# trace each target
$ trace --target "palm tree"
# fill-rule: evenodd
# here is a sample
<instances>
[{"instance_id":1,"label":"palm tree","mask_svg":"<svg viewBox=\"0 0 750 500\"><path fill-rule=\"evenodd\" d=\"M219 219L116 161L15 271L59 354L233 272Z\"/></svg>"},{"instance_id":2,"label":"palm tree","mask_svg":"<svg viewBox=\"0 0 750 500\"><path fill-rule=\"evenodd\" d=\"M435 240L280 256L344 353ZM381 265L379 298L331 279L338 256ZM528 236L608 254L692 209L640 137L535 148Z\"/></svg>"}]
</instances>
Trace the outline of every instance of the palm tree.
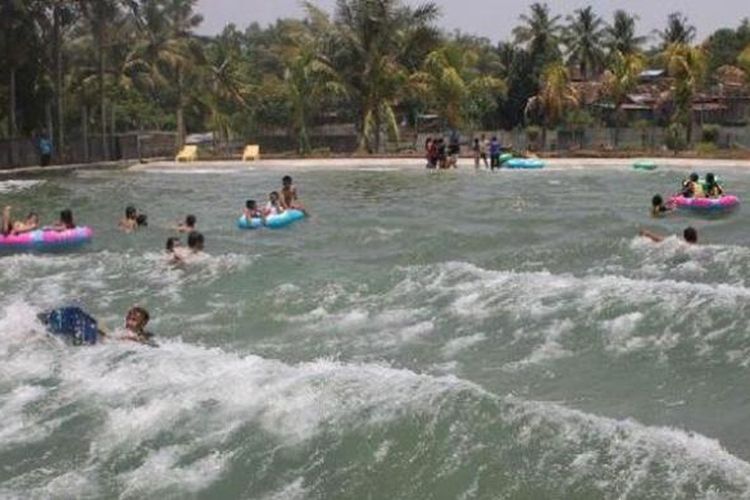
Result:
<instances>
[{"instance_id":1,"label":"palm tree","mask_svg":"<svg viewBox=\"0 0 750 500\"><path fill-rule=\"evenodd\" d=\"M656 32L662 41L662 47L666 50L669 45L676 44L689 44L694 40L697 32L695 27L689 24L688 18L683 14L679 12L674 12L669 15L666 28L662 31Z\"/></svg>"},{"instance_id":2,"label":"palm tree","mask_svg":"<svg viewBox=\"0 0 750 500\"><path fill-rule=\"evenodd\" d=\"M120 3L116 0L98 0L94 1L84 0L78 0L79 9L89 25L90 32L95 42L97 53L97 67L99 98L100 118L102 152L105 159L109 159L109 150L107 136L107 98L105 80L107 69L107 53L110 41L110 29L112 21L120 14Z\"/></svg>"},{"instance_id":3,"label":"palm tree","mask_svg":"<svg viewBox=\"0 0 750 500\"><path fill-rule=\"evenodd\" d=\"M504 81L476 69L479 59L478 53L458 43L448 43L432 52L426 57L422 70L412 75L411 82L418 97L434 107L452 129L457 129L468 123L475 125L481 115L490 111L497 105L497 98L508 90Z\"/></svg>"},{"instance_id":4,"label":"palm tree","mask_svg":"<svg viewBox=\"0 0 750 500\"><path fill-rule=\"evenodd\" d=\"M547 66L544 70L539 93L528 101L526 108L526 115L531 118L543 124L543 143L546 144L546 131L558 125L562 120L566 112L579 106L579 98L576 91L570 84L568 69L562 63L556 63Z\"/></svg>"},{"instance_id":5,"label":"palm tree","mask_svg":"<svg viewBox=\"0 0 750 500\"><path fill-rule=\"evenodd\" d=\"M184 111L186 104L185 96L187 88L186 81L196 69L196 65L203 60L203 54L191 31L202 23L202 15L194 14L193 9L197 0L142 0L139 16L139 24L143 35L133 49L129 57L131 68L148 74L153 88L170 87L174 89L174 99L177 133L176 148L182 148L186 134Z\"/></svg>"},{"instance_id":6,"label":"palm tree","mask_svg":"<svg viewBox=\"0 0 750 500\"><path fill-rule=\"evenodd\" d=\"M603 42L605 33L603 20L595 14L592 7L576 10L574 16L567 16L568 25L564 31L563 39L568 51L568 62L576 65L579 69L582 77L587 80L600 71L604 61Z\"/></svg>"},{"instance_id":7,"label":"palm tree","mask_svg":"<svg viewBox=\"0 0 750 500\"><path fill-rule=\"evenodd\" d=\"M609 51L610 55L615 56L618 52L623 55L628 55L640 52L642 46L645 42L647 38L640 36L636 36L636 24L638 17L629 14L623 10L616 10L612 25L606 28L606 40L605 44Z\"/></svg>"},{"instance_id":8,"label":"palm tree","mask_svg":"<svg viewBox=\"0 0 750 500\"><path fill-rule=\"evenodd\" d=\"M673 91L673 97L675 109L672 119L673 123L682 125L686 128L687 136L687 142L690 143L692 135L692 127L693 123L692 108L693 97L704 80L707 66L706 56L702 49L681 43L673 43L668 46L662 56L664 58L669 75L675 80Z\"/></svg>"},{"instance_id":9,"label":"palm tree","mask_svg":"<svg viewBox=\"0 0 750 500\"><path fill-rule=\"evenodd\" d=\"M519 17L523 24L514 28L513 33L516 43L525 46L536 62L537 67L541 69L551 63L560 59L560 53L559 46L562 29L559 23L562 16L551 16L548 5L544 3L533 3L530 8L530 15L523 14Z\"/></svg>"},{"instance_id":10,"label":"palm tree","mask_svg":"<svg viewBox=\"0 0 750 500\"><path fill-rule=\"evenodd\" d=\"M614 104L614 112L615 130L614 139L615 147L619 146L619 128L623 121L622 112L622 106L626 102L627 94L631 92L638 84L638 78L645 65L645 61L644 57L636 53L625 54L618 51L613 54L609 67L605 73L604 78L604 92Z\"/></svg>"},{"instance_id":11,"label":"palm tree","mask_svg":"<svg viewBox=\"0 0 750 500\"><path fill-rule=\"evenodd\" d=\"M750 45L748 45L741 53L738 57L738 64L740 68L744 71L747 77L749 85L750 83Z\"/></svg>"},{"instance_id":12,"label":"palm tree","mask_svg":"<svg viewBox=\"0 0 750 500\"><path fill-rule=\"evenodd\" d=\"M404 6L400 0L337 0L332 43L324 53L323 59L335 70L355 105L359 124L360 148L371 152L380 150L380 137L384 122L391 135L397 138L398 126L393 107L401 96L411 70L415 69L434 45L438 35L432 25L439 12L436 4L426 3L416 8ZM314 8L308 3L308 10Z\"/></svg>"}]
</instances>

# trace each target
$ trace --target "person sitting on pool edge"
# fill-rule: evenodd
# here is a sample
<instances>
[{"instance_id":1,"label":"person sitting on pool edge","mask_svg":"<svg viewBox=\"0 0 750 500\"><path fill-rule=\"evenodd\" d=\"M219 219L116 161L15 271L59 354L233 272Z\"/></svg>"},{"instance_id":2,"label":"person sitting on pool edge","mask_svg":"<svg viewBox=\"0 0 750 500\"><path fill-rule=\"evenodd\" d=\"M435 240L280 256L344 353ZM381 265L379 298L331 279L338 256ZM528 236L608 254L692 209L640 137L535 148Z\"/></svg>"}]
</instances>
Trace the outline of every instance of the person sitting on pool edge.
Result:
<instances>
[{"instance_id":1,"label":"person sitting on pool edge","mask_svg":"<svg viewBox=\"0 0 750 500\"><path fill-rule=\"evenodd\" d=\"M279 215L285 211L285 210L280 200L279 192L274 191L269 194L269 200L263 210L264 217L267 217L275 215Z\"/></svg>"},{"instance_id":2,"label":"person sitting on pool edge","mask_svg":"<svg viewBox=\"0 0 750 500\"><path fill-rule=\"evenodd\" d=\"M698 237L697 230L692 227L687 227L683 232L683 237L685 242L689 244L698 244ZM660 243L667 239L667 237L657 234L647 230L642 229L639 233L640 236L645 237L656 243Z\"/></svg>"},{"instance_id":3,"label":"person sitting on pool edge","mask_svg":"<svg viewBox=\"0 0 750 500\"><path fill-rule=\"evenodd\" d=\"M184 222L179 224L177 227L177 231L180 233L188 233L196 231L196 227L197 219L195 215L187 215Z\"/></svg>"},{"instance_id":4,"label":"person sitting on pool edge","mask_svg":"<svg viewBox=\"0 0 750 500\"><path fill-rule=\"evenodd\" d=\"M24 234L35 230L39 228L39 216L34 212L30 212L24 221L12 221L12 206L6 206L2 213L2 217L0 220L0 235L6 236Z\"/></svg>"},{"instance_id":5,"label":"person sitting on pool edge","mask_svg":"<svg viewBox=\"0 0 750 500\"><path fill-rule=\"evenodd\" d=\"M707 173L705 180L704 191L706 196L710 198L720 198L724 193L722 186L717 182L714 173Z\"/></svg>"},{"instance_id":6,"label":"person sitting on pool edge","mask_svg":"<svg viewBox=\"0 0 750 500\"><path fill-rule=\"evenodd\" d=\"M656 218L662 217L673 210L675 208L670 204L665 204L661 195L657 194L652 198L651 215Z\"/></svg>"}]
</instances>

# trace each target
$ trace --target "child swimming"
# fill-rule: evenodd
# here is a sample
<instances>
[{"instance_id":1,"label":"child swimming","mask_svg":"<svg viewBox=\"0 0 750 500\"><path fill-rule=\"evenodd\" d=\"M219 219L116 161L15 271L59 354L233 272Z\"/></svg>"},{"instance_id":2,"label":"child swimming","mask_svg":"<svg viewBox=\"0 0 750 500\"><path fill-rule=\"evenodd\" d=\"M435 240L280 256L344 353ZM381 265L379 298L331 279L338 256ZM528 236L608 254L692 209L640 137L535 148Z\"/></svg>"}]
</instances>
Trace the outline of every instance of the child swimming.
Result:
<instances>
[{"instance_id":1,"label":"child swimming","mask_svg":"<svg viewBox=\"0 0 750 500\"><path fill-rule=\"evenodd\" d=\"M138 218L137 209L133 206L128 206L125 210L125 214L124 218L120 220L119 225L120 229L126 232L131 232L138 228L137 216Z\"/></svg>"},{"instance_id":2,"label":"child swimming","mask_svg":"<svg viewBox=\"0 0 750 500\"><path fill-rule=\"evenodd\" d=\"M662 196L657 194L652 198L651 213L652 217L656 218L665 216L667 213L671 212L674 208L672 205L664 203Z\"/></svg>"},{"instance_id":3,"label":"child swimming","mask_svg":"<svg viewBox=\"0 0 750 500\"><path fill-rule=\"evenodd\" d=\"M689 244L698 244L698 237L697 230L692 227L687 227L683 232L683 237L685 242ZM660 243L667 239L667 237L647 230L640 230L639 233L640 236L647 238L656 243Z\"/></svg>"},{"instance_id":4,"label":"child swimming","mask_svg":"<svg viewBox=\"0 0 750 500\"><path fill-rule=\"evenodd\" d=\"M179 224L177 227L177 231L181 233L189 233L196 230L197 219L195 215L187 215L184 222Z\"/></svg>"}]
</instances>

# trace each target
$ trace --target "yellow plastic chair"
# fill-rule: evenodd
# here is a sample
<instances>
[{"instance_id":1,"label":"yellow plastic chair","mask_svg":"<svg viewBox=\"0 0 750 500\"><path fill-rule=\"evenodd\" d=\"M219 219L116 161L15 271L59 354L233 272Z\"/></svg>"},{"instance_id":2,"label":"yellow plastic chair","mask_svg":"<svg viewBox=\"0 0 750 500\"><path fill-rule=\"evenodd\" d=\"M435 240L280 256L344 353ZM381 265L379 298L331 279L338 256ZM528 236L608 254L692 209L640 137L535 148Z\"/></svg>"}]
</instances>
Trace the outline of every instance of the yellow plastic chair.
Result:
<instances>
[{"instance_id":1,"label":"yellow plastic chair","mask_svg":"<svg viewBox=\"0 0 750 500\"><path fill-rule=\"evenodd\" d=\"M242 161L254 161L260 159L260 150L259 145L247 145L244 150L242 158Z\"/></svg>"},{"instance_id":2,"label":"yellow plastic chair","mask_svg":"<svg viewBox=\"0 0 750 500\"><path fill-rule=\"evenodd\" d=\"M198 154L198 146L194 145L185 145L176 157L175 162L192 162L197 160Z\"/></svg>"}]
</instances>

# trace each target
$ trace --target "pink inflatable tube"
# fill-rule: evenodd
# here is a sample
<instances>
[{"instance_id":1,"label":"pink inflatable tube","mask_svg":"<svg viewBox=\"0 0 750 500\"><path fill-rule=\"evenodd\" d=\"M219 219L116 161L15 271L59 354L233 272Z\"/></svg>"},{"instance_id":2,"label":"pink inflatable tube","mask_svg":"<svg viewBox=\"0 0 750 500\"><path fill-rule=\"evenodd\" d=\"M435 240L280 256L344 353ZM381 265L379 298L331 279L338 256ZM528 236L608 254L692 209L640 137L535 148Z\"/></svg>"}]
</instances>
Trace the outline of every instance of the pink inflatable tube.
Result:
<instances>
[{"instance_id":1,"label":"pink inflatable tube","mask_svg":"<svg viewBox=\"0 0 750 500\"><path fill-rule=\"evenodd\" d=\"M18 249L16 250L55 248L78 245L90 242L93 236L93 230L89 227L77 227L73 229L62 231L45 230L44 229L18 235L0 236L0 249Z\"/></svg>"},{"instance_id":2,"label":"pink inflatable tube","mask_svg":"<svg viewBox=\"0 0 750 500\"><path fill-rule=\"evenodd\" d=\"M705 212L721 212L730 211L738 207L740 203L739 197L732 195L726 195L719 198L686 198L682 196L675 196L670 199L670 203L676 207L681 209Z\"/></svg>"}]
</instances>

